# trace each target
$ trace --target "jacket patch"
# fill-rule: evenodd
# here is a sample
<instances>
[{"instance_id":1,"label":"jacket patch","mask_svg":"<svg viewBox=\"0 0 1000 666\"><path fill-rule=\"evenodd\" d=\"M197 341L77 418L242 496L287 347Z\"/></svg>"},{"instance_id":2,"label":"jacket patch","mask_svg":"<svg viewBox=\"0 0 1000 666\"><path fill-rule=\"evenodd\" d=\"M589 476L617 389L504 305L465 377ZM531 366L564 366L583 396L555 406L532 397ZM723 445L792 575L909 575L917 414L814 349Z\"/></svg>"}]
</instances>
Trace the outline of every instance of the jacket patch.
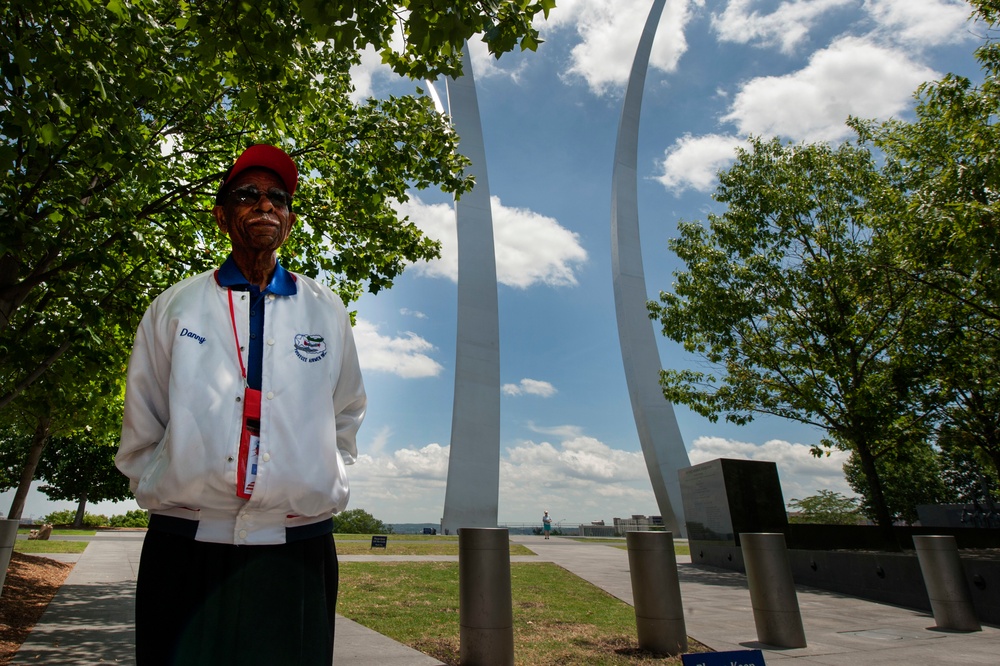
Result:
<instances>
[{"instance_id":1,"label":"jacket patch","mask_svg":"<svg viewBox=\"0 0 1000 666\"><path fill-rule=\"evenodd\" d=\"M295 355L302 361L311 363L316 362L324 358L327 352L326 344L324 339L321 335L307 334L297 334L294 339Z\"/></svg>"},{"instance_id":2,"label":"jacket patch","mask_svg":"<svg viewBox=\"0 0 1000 666\"><path fill-rule=\"evenodd\" d=\"M199 344L204 344L207 339L203 336L199 335L185 327L180 331L179 337L185 337L197 340Z\"/></svg>"}]
</instances>

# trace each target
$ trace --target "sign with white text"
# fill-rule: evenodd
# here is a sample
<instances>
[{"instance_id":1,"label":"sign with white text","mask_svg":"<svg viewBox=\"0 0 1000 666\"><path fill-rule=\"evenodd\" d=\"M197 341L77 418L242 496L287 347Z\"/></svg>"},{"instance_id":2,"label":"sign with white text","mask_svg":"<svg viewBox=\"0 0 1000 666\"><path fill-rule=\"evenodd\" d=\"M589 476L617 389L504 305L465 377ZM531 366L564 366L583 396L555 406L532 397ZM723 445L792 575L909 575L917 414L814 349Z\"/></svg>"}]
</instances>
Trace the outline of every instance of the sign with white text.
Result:
<instances>
[{"instance_id":1,"label":"sign with white text","mask_svg":"<svg viewBox=\"0 0 1000 666\"><path fill-rule=\"evenodd\" d=\"M742 650L734 651L687 654L681 655L683 666L765 666L764 656L760 650Z\"/></svg>"}]
</instances>

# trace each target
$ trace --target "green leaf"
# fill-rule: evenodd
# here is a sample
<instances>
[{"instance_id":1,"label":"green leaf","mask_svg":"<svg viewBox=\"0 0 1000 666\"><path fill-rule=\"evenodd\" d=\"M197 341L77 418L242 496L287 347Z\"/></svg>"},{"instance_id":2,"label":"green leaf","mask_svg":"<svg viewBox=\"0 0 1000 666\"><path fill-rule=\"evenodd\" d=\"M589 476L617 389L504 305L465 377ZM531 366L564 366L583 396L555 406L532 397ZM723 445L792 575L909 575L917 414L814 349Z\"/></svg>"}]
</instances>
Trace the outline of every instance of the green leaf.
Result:
<instances>
[{"instance_id":1,"label":"green leaf","mask_svg":"<svg viewBox=\"0 0 1000 666\"><path fill-rule=\"evenodd\" d=\"M40 137L43 143L49 145L56 143L58 141L59 135L57 128L51 123L47 123L40 128Z\"/></svg>"}]
</instances>

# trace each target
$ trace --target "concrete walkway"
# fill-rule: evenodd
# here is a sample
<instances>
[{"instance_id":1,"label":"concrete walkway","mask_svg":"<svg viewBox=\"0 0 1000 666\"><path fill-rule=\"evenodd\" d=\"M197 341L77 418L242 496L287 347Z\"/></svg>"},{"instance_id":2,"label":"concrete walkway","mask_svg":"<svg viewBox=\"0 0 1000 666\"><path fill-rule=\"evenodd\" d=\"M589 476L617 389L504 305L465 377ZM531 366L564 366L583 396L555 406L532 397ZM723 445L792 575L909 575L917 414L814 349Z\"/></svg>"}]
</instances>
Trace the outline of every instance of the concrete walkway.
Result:
<instances>
[{"instance_id":1,"label":"concrete walkway","mask_svg":"<svg viewBox=\"0 0 1000 666\"><path fill-rule=\"evenodd\" d=\"M695 566L678 557L687 635L718 651L761 649L768 664L788 661L790 665L844 666L937 664L990 665L1000 664L1000 628L987 626L979 633L955 633L936 630L930 614L802 587L797 590L808 646L801 649L775 649L758 643L745 576L732 572ZM95 536L34 630L12 661L12 665L45 664L49 666L110 663L134 664L133 641L134 584L143 533L109 532ZM512 561L552 561L631 605L632 597L627 554L623 548L564 539L514 535L511 540L531 548L539 557L513 557ZM338 618L335 660L337 666L440 666L440 662L346 619ZM455 561L457 557L392 557L384 555L341 556L341 561L438 560Z\"/></svg>"},{"instance_id":2,"label":"concrete walkway","mask_svg":"<svg viewBox=\"0 0 1000 666\"><path fill-rule=\"evenodd\" d=\"M777 649L758 643L749 592L744 575L726 570L690 565L690 558L677 557L687 635L717 651L761 649L767 664L841 666L900 666L958 664L965 666L1000 664L1000 628L985 625L982 632L961 633L936 630L933 618L929 613L863 600L813 588L797 586L797 594L808 646L800 649ZM583 543L567 539L513 536L512 541L523 544L537 552L541 559L554 562L629 604L633 603L627 552L613 546Z\"/></svg>"},{"instance_id":3,"label":"concrete walkway","mask_svg":"<svg viewBox=\"0 0 1000 666\"><path fill-rule=\"evenodd\" d=\"M78 666L96 664L134 664L134 587L144 532L103 532L90 539L90 544L82 555L52 558L76 562L73 570L13 660L12 665ZM338 615L336 631L335 662L338 666L441 666L441 662Z\"/></svg>"}]
</instances>

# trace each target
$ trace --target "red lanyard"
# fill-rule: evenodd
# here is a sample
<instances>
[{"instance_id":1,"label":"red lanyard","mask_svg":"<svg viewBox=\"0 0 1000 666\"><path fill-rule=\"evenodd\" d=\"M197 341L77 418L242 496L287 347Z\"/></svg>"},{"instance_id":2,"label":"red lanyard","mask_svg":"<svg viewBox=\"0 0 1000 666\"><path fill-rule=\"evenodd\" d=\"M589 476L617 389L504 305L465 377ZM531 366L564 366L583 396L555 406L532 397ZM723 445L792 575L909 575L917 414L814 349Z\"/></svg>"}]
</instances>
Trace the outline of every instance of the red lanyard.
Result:
<instances>
[{"instance_id":1,"label":"red lanyard","mask_svg":"<svg viewBox=\"0 0 1000 666\"><path fill-rule=\"evenodd\" d=\"M236 323L232 289L228 289L229 307L236 349L244 382L243 413L243 425L240 441L236 483L236 495L244 499L250 499L254 488L257 471L257 463L260 441L261 392L248 386L246 369L243 361Z\"/></svg>"}]
</instances>

